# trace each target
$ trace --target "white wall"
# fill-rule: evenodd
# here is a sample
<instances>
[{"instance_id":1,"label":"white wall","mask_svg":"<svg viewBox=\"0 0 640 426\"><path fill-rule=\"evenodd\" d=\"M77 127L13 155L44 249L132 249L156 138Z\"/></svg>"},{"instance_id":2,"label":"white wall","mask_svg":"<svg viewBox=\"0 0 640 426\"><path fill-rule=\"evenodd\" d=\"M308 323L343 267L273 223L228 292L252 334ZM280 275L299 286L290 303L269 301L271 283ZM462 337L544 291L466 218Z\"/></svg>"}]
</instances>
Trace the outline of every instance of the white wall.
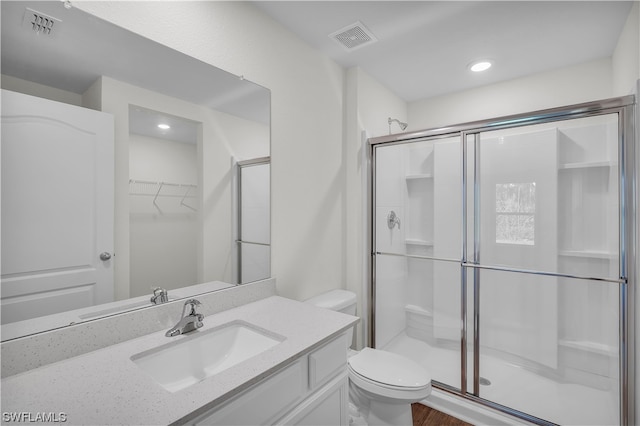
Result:
<instances>
[{"instance_id":1,"label":"white wall","mask_svg":"<svg viewBox=\"0 0 640 426\"><path fill-rule=\"evenodd\" d=\"M74 1L76 6L116 24L269 88L272 92L272 194L273 274L278 280L278 292L285 296L300 299L337 287L360 288L363 271L363 227L361 130L367 130L371 136L387 134L386 118L390 116L409 121L409 130L413 130L550 107L612 96L613 76L611 60L606 59L442 97L415 102L406 107L401 100L386 96L377 99L375 95L386 91L357 69L349 70L346 80L342 69L248 4L236 2L104 2ZM370 95L374 102L364 102Z\"/></svg>"},{"instance_id":2,"label":"white wall","mask_svg":"<svg viewBox=\"0 0 640 426\"><path fill-rule=\"evenodd\" d=\"M7 75L2 74L0 80L2 90L3 89L9 90L34 96L78 106L82 106L82 96L75 93L43 85Z\"/></svg>"},{"instance_id":3,"label":"white wall","mask_svg":"<svg viewBox=\"0 0 640 426\"><path fill-rule=\"evenodd\" d=\"M613 61L606 59L459 93L411 103L404 118L401 103L387 100L368 104L375 111L365 112L369 106L357 102L369 93L366 88L350 83L358 81L358 71L350 70L346 86L343 70L248 4L237 2L86 2L75 0L74 5L109 21L267 87L272 90L272 136L273 222L273 274L278 280L278 292L285 296L301 299L337 287L359 288L363 271L362 228L363 213L361 184L362 172L360 130L368 130L371 136L385 134L387 116L408 120L411 130L438 126L597 99L628 93L628 81L638 77L638 42L637 27L638 5L634 5L630 22L630 43L620 44ZM343 109L343 100L356 102L356 106ZM627 61L636 62L629 75Z\"/></svg>"},{"instance_id":4,"label":"white wall","mask_svg":"<svg viewBox=\"0 0 640 426\"><path fill-rule=\"evenodd\" d=\"M427 99L410 103L408 109L409 130L419 130L491 118L607 98L612 96L612 75L610 58L595 61L516 79L484 86L469 90Z\"/></svg>"},{"instance_id":5,"label":"white wall","mask_svg":"<svg viewBox=\"0 0 640 426\"><path fill-rule=\"evenodd\" d=\"M613 79L613 96L622 96L634 93L636 82L640 77L640 33L639 29L640 13L640 6L638 2L634 2L612 57Z\"/></svg>"},{"instance_id":6,"label":"white wall","mask_svg":"<svg viewBox=\"0 0 640 426\"><path fill-rule=\"evenodd\" d=\"M366 154L367 149L363 134L370 137L388 134L388 117L396 118L406 122L407 107L405 102L358 67L348 69L345 90L345 142L344 153L346 165L345 179L346 193L345 231L344 236L346 253L349 260L346 266L346 288L358 295L359 304L357 310L360 314L361 320L356 333L356 346L361 347L367 341L362 331L367 329L368 317L362 314L368 311L367 298L367 255L366 241L368 225L366 221L367 209L367 198L366 183L367 179ZM392 127L393 132L398 132L398 127Z\"/></svg>"},{"instance_id":7,"label":"white wall","mask_svg":"<svg viewBox=\"0 0 640 426\"><path fill-rule=\"evenodd\" d=\"M326 290L344 286L347 258L344 248L344 213L343 110L344 71L337 65L306 44L249 4L242 2L108 2L74 1L74 6L180 51L269 88L272 92L272 188L273 274L277 279L279 294L296 299L304 299Z\"/></svg>"},{"instance_id":8,"label":"white wall","mask_svg":"<svg viewBox=\"0 0 640 426\"><path fill-rule=\"evenodd\" d=\"M407 118L407 106L406 102L365 72L360 67L355 67L348 70L348 78L347 83L349 87L353 87L356 96L355 101L356 118L359 129L366 131L368 137L375 137L389 134L388 118L390 117L406 122ZM391 133L400 133L401 131L396 122L391 125ZM349 109L353 106L349 104Z\"/></svg>"}]
</instances>

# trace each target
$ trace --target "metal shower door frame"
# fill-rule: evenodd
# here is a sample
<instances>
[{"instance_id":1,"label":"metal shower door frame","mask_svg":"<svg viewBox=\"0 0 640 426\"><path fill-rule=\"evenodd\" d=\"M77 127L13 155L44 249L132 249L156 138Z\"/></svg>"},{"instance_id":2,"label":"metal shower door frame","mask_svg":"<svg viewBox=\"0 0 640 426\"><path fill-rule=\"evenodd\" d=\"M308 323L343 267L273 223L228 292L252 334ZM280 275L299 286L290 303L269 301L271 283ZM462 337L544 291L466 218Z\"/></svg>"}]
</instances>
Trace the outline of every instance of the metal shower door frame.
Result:
<instances>
[{"instance_id":1,"label":"metal shower door frame","mask_svg":"<svg viewBox=\"0 0 640 426\"><path fill-rule=\"evenodd\" d=\"M636 280L639 272L636 266L638 225L636 220L638 203L637 195L638 190L635 143L636 139L635 128L636 112L635 97L631 95L492 119L369 139L368 206L369 227L368 234L369 249L368 264L369 275L368 301L370 306L369 321L368 345L375 348L376 308L376 255L389 255L430 260L453 261L434 257L378 252L376 245L376 148L381 147L457 136L461 139L461 158L462 236L460 257L461 297L461 377L460 390L439 382L434 383L435 387L492 408L537 424L549 425L553 423L479 397L479 330L480 326L479 305L479 271L483 269L595 281L607 282L619 285L619 378L620 424L625 425L633 424L635 417L635 371L634 358L635 315L634 308ZM618 114L619 216L619 279L613 279L485 265L480 262L480 237L478 183L478 135L482 132L609 114ZM474 149L474 189L473 259L467 259L468 251L468 141L468 137L473 137ZM473 389L471 393L467 389L468 309L467 279L469 270L473 271Z\"/></svg>"},{"instance_id":2,"label":"metal shower door frame","mask_svg":"<svg viewBox=\"0 0 640 426\"><path fill-rule=\"evenodd\" d=\"M235 260L234 280L238 285L242 283L242 245L249 245L270 247L271 243L263 243L261 242L242 240L242 172L243 168L264 165L270 165L271 160L270 157L259 157L253 159L238 161L234 161L232 169L234 169L233 186L232 190L233 198L234 218L233 241L235 245L235 250L232 250Z\"/></svg>"}]
</instances>

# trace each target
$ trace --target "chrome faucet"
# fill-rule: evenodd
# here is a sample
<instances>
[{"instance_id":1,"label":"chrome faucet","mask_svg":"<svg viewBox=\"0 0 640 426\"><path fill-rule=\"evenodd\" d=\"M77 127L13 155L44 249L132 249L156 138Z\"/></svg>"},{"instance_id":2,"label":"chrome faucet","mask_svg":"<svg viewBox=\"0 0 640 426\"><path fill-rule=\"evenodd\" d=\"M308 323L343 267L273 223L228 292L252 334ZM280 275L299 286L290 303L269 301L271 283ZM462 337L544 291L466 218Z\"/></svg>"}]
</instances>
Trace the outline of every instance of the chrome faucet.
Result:
<instances>
[{"instance_id":1,"label":"chrome faucet","mask_svg":"<svg viewBox=\"0 0 640 426\"><path fill-rule=\"evenodd\" d=\"M153 292L153 296L151 298L151 303L154 304L160 304L165 303L169 301L168 295L168 291L165 289L158 287L152 288Z\"/></svg>"},{"instance_id":2,"label":"chrome faucet","mask_svg":"<svg viewBox=\"0 0 640 426\"><path fill-rule=\"evenodd\" d=\"M204 315L196 312L196 307L202 303L195 299L189 299L184 304L181 318L177 324L165 333L166 337L171 337L182 334L187 333L203 326L203 322ZM189 310L187 314L187 309Z\"/></svg>"}]
</instances>

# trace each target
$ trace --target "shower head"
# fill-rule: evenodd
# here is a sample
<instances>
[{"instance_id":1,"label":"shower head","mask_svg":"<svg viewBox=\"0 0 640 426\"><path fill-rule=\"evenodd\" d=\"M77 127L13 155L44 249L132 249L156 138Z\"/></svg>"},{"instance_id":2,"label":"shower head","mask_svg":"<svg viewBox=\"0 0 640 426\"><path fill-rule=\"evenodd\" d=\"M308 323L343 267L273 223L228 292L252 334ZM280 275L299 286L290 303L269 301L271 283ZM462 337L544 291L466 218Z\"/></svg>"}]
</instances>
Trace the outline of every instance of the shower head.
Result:
<instances>
[{"instance_id":1,"label":"shower head","mask_svg":"<svg viewBox=\"0 0 640 426\"><path fill-rule=\"evenodd\" d=\"M408 124L400 121L397 119L393 119L389 117L388 119L389 129L389 134L391 134L391 125L393 121L397 122L400 128L400 129L404 131L407 128Z\"/></svg>"}]
</instances>

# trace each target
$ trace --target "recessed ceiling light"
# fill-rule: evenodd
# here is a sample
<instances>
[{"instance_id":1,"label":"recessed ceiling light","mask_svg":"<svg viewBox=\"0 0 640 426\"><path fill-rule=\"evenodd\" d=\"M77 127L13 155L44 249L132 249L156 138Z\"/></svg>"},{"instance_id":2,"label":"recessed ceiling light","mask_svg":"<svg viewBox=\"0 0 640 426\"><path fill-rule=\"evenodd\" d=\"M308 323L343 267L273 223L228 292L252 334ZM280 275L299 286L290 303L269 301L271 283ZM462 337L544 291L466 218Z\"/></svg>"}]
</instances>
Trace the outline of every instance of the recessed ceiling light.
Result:
<instances>
[{"instance_id":1,"label":"recessed ceiling light","mask_svg":"<svg viewBox=\"0 0 640 426\"><path fill-rule=\"evenodd\" d=\"M159 123L157 127L162 130L166 130L170 129L170 125L162 123L160 125Z\"/></svg>"},{"instance_id":2,"label":"recessed ceiling light","mask_svg":"<svg viewBox=\"0 0 640 426\"><path fill-rule=\"evenodd\" d=\"M473 63L469 68L471 71L476 72L480 72L484 71L488 69L492 66L492 63L488 61L480 61Z\"/></svg>"}]
</instances>

